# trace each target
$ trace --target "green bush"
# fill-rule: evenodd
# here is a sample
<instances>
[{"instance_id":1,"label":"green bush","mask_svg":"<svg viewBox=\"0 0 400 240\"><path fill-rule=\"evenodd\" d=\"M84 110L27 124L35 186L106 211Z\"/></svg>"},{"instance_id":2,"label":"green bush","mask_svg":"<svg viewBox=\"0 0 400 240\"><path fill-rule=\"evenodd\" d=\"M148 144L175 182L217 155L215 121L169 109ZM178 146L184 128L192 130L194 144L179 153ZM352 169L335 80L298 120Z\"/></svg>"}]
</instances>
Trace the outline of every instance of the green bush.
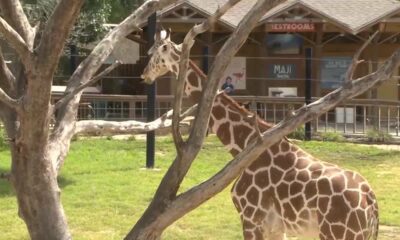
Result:
<instances>
[{"instance_id":1,"label":"green bush","mask_svg":"<svg viewBox=\"0 0 400 240\"><path fill-rule=\"evenodd\" d=\"M368 130L366 136L367 134L368 141L373 142L387 142L392 140L393 138L389 133L375 129L371 130Z\"/></svg>"},{"instance_id":2,"label":"green bush","mask_svg":"<svg viewBox=\"0 0 400 240\"><path fill-rule=\"evenodd\" d=\"M297 128L287 136L288 138L292 139L305 140L305 130L304 126L302 126Z\"/></svg>"},{"instance_id":3,"label":"green bush","mask_svg":"<svg viewBox=\"0 0 400 240\"><path fill-rule=\"evenodd\" d=\"M345 141L345 139L340 133L334 132L323 132L325 133L321 133L321 140L324 141L341 142Z\"/></svg>"},{"instance_id":4,"label":"green bush","mask_svg":"<svg viewBox=\"0 0 400 240\"><path fill-rule=\"evenodd\" d=\"M5 149L9 146L8 145L6 138L6 135L4 130L0 125L0 150Z\"/></svg>"}]
</instances>

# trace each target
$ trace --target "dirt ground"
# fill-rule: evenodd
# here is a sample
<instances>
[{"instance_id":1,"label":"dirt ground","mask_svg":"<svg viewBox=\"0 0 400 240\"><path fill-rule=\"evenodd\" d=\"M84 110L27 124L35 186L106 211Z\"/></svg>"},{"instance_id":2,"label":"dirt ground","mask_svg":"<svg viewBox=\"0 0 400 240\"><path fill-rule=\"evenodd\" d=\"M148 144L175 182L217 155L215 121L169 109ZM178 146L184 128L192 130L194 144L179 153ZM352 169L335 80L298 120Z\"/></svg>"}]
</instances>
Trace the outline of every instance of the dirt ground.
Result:
<instances>
[{"instance_id":1,"label":"dirt ground","mask_svg":"<svg viewBox=\"0 0 400 240\"><path fill-rule=\"evenodd\" d=\"M380 228L379 233L379 238L377 239L384 240L400 240L400 227L389 226L385 226L381 225L378 227Z\"/></svg>"}]
</instances>

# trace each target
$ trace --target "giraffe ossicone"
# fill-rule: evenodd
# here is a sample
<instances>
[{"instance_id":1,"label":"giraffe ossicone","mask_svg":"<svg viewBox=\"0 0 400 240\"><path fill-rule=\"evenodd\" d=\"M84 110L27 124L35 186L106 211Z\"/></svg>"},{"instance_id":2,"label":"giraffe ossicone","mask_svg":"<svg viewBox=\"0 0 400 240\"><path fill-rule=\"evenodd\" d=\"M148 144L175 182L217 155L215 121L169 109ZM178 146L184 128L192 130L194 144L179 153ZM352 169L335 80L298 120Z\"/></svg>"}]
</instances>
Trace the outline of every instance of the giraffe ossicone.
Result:
<instances>
[{"instance_id":1,"label":"giraffe ossicone","mask_svg":"<svg viewBox=\"0 0 400 240\"><path fill-rule=\"evenodd\" d=\"M244 240L282 240L289 236L298 236L318 237L322 240L358 240L377 239L379 221L378 214L378 207L375 195L367 181L358 173L338 167L338 166L320 161L286 139L283 139L266 150L245 169L232 188L232 200L239 213L242 223ZM248 116L254 115L224 93L217 94L212 110L209 126L230 152L234 156L243 150L252 139L258 137L258 127L262 132L272 126L260 119L256 121ZM152 56L142 76L149 83L168 72L173 72L177 77L181 50L181 46L172 42L168 33L165 38L158 37L150 53ZM185 92L192 101L197 102L201 95L202 83L207 78L194 63L190 62L186 80Z\"/></svg>"}]
</instances>

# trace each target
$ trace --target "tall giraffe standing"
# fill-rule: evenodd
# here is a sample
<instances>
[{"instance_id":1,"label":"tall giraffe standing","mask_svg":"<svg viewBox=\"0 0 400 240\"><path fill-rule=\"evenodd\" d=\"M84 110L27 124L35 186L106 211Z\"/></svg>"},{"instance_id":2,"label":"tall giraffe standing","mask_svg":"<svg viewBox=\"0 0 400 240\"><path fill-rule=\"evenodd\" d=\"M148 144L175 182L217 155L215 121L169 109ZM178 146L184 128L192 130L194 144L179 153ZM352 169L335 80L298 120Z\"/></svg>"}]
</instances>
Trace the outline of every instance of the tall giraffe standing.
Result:
<instances>
[{"instance_id":1,"label":"tall giraffe standing","mask_svg":"<svg viewBox=\"0 0 400 240\"><path fill-rule=\"evenodd\" d=\"M371 187L361 175L353 171L342 169L335 165L319 161L286 139L282 140L264 151L239 177L232 188L232 197L234 204L238 211L242 222L244 240L259 240L263 239L280 240L286 239L286 235L299 236L318 237L322 240L358 240L377 239L379 222L377 201ZM255 120L248 117L252 114L224 93L217 96L213 106L209 126L234 157L243 150L251 140L257 136L257 128ZM142 76L146 83L150 83L160 76L170 72L178 76L181 47L170 40L169 33L162 37L157 33L155 43L148 53L152 56ZM194 63L190 62L186 80L185 92L190 99L197 102L201 94L202 82L207 78ZM257 124L261 131L266 130L272 126L257 118Z\"/></svg>"}]
</instances>

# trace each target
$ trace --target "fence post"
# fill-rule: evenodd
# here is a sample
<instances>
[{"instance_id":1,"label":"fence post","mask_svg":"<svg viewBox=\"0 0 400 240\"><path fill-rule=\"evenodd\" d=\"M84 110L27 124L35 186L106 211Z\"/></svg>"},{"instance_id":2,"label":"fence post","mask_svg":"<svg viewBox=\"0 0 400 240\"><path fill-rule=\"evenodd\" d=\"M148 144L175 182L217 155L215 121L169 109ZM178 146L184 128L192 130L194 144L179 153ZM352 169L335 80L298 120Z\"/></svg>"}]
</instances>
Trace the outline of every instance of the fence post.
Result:
<instances>
[{"instance_id":1,"label":"fence post","mask_svg":"<svg viewBox=\"0 0 400 240\"><path fill-rule=\"evenodd\" d=\"M147 96L147 122L153 121L155 118L155 108L156 86L156 82L152 82L154 83L146 86ZM152 131L147 133L146 143L147 141L146 150L146 168L154 168L155 160L155 133L156 132ZM156 31L156 24L157 17L156 12L148 18L148 27L147 31L148 47L149 49L154 43L154 38Z\"/></svg>"},{"instance_id":2,"label":"fence post","mask_svg":"<svg viewBox=\"0 0 400 240\"><path fill-rule=\"evenodd\" d=\"M305 49L306 65L306 69L305 88L305 104L307 105L311 103L312 95L312 50L311 48L307 48ZM311 140L311 134L312 136L311 127L311 121L306 123L305 124L305 140Z\"/></svg>"}]
</instances>

